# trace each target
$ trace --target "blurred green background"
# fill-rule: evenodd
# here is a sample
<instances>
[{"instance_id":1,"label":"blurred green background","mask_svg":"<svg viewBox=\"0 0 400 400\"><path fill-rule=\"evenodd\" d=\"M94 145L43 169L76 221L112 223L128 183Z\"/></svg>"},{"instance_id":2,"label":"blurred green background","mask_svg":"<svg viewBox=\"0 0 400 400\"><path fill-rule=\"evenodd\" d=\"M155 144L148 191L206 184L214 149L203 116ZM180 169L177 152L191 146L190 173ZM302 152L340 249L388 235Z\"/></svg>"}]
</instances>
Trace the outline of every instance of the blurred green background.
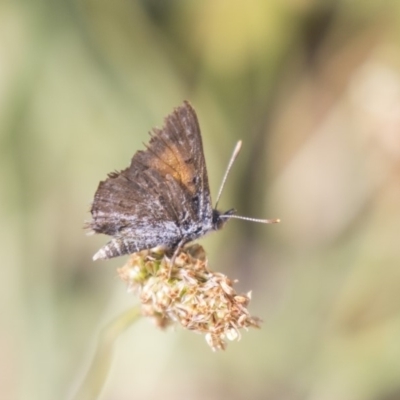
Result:
<instances>
[{"instance_id":1,"label":"blurred green background","mask_svg":"<svg viewBox=\"0 0 400 400\"><path fill-rule=\"evenodd\" d=\"M160 332L146 319L133 326L118 339L114 363L101 398L114 400L141 399L400 400L400 1L224 0L113 0L3 0L0 4L0 228L2 269L0 284L1 329L0 334L0 398L5 399L62 399L74 394L91 360L99 328L137 302L116 277L116 268L123 265L125 258L93 263L90 257L107 241L107 237L86 237L82 228L99 181L110 171L126 168L135 151L142 148L151 127L162 125L163 118L186 98L196 107L201 126L213 198L236 140L243 139L243 151L233 169L221 201L221 210L235 207L242 216L283 219L280 225L268 226L233 220L223 230L200 241L208 251L211 267L239 280L238 291L253 290L252 313L264 319L263 329L245 333L240 343L230 343L226 352L212 353L203 337L181 330Z\"/></svg>"}]
</instances>

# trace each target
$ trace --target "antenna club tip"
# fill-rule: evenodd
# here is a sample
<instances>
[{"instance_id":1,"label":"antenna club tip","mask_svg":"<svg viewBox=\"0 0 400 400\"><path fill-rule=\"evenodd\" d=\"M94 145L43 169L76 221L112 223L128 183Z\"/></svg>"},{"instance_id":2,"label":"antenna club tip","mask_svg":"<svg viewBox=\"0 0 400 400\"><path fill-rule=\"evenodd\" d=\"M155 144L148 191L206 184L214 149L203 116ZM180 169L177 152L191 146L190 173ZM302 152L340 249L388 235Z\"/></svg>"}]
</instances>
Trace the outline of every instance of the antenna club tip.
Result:
<instances>
[{"instance_id":1,"label":"antenna club tip","mask_svg":"<svg viewBox=\"0 0 400 400\"><path fill-rule=\"evenodd\" d=\"M274 223L280 223L281 221L281 219L277 218L279 219L275 219Z\"/></svg>"},{"instance_id":2,"label":"antenna club tip","mask_svg":"<svg viewBox=\"0 0 400 400\"><path fill-rule=\"evenodd\" d=\"M242 146L242 140L239 140L236 144L233 154L232 158L236 158L236 157L240 151Z\"/></svg>"}]
</instances>

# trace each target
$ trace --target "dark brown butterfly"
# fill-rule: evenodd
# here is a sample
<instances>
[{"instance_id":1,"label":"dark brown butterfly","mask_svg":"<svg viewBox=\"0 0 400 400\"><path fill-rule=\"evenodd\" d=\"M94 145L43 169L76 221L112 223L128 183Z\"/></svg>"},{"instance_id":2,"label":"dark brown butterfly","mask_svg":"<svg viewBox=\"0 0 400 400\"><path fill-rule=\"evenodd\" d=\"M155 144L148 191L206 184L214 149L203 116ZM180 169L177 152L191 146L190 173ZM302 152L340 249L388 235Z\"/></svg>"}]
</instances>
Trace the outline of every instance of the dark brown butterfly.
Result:
<instances>
[{"instance_id":1,"label":"dark brown butterfly","mask_svg":"<svg viewBox=\"0 0 400 400\"><path fill-rule=\"evenodd\" d=\"M95 233L101 233L112 236L112 240L103 247L94 255L93 259L106 259L160 246L173 250L181 248L184 244L194 240L212 231L219 230L229 218L233 217L266 223L275 223L279 220L261 220L235 216L233 209L222 213L212 206L207 174L199 125L195 111L186 100L182 106L175 109L166 119L162 129L152 129L150 142L145 151L139 151L133 156L130 166L123 171L110 173L105 181L100 182L91 207L92 221L87 225ZM219 198L228 173L241 147L241 142L238 142L227 169L218 196Z\"/></svg>"}]
</instances>

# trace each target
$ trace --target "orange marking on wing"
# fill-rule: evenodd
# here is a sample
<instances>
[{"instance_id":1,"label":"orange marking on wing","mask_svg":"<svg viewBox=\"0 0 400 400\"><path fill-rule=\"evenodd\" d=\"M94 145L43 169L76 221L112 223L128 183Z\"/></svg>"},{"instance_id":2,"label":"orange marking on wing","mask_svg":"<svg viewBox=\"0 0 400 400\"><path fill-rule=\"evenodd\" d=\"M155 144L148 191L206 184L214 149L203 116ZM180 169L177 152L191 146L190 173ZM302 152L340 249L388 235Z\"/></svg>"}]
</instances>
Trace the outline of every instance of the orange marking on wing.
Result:
<instances>
[{"instance_id":1,"label":"orange marking on wing","mask_svg":"<svg viewBox=\"0 0 400 400\"><path fill-rule=\"evenodd\" d=\"M150 165L164 176L169 174L177 181L187 188L188 191L193 194L197 191L196 186L193 181L197 173L192 162L185 162L183 155L179 151L177 147L169 144L170 148L165 148L163 152L156 155L153 153L154 156L148 162Z\"/></svg>"}]
</instances>

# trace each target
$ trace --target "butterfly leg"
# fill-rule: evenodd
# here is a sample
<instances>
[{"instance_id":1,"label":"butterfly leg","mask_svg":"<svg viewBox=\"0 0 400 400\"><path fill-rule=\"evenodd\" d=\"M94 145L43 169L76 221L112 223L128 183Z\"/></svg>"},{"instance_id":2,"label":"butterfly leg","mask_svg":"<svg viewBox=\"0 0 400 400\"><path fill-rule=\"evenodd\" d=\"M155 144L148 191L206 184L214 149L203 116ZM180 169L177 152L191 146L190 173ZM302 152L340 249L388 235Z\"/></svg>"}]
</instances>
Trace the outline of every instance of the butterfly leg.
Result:
<instances>
[{"instance_id":1,"label":"butterfly leg","mask_svg":"<svg viewBox=\"0 0 400 400\"><path fill-rule=\"evenodd\" d=\"M172 269L175 263L176 258L183 247L185 245L186 241L185 239L182 239L178 244L176 248L170 261L170 266L168 276L169 279L171 276Z\"/></svg>"}]
</instances>

